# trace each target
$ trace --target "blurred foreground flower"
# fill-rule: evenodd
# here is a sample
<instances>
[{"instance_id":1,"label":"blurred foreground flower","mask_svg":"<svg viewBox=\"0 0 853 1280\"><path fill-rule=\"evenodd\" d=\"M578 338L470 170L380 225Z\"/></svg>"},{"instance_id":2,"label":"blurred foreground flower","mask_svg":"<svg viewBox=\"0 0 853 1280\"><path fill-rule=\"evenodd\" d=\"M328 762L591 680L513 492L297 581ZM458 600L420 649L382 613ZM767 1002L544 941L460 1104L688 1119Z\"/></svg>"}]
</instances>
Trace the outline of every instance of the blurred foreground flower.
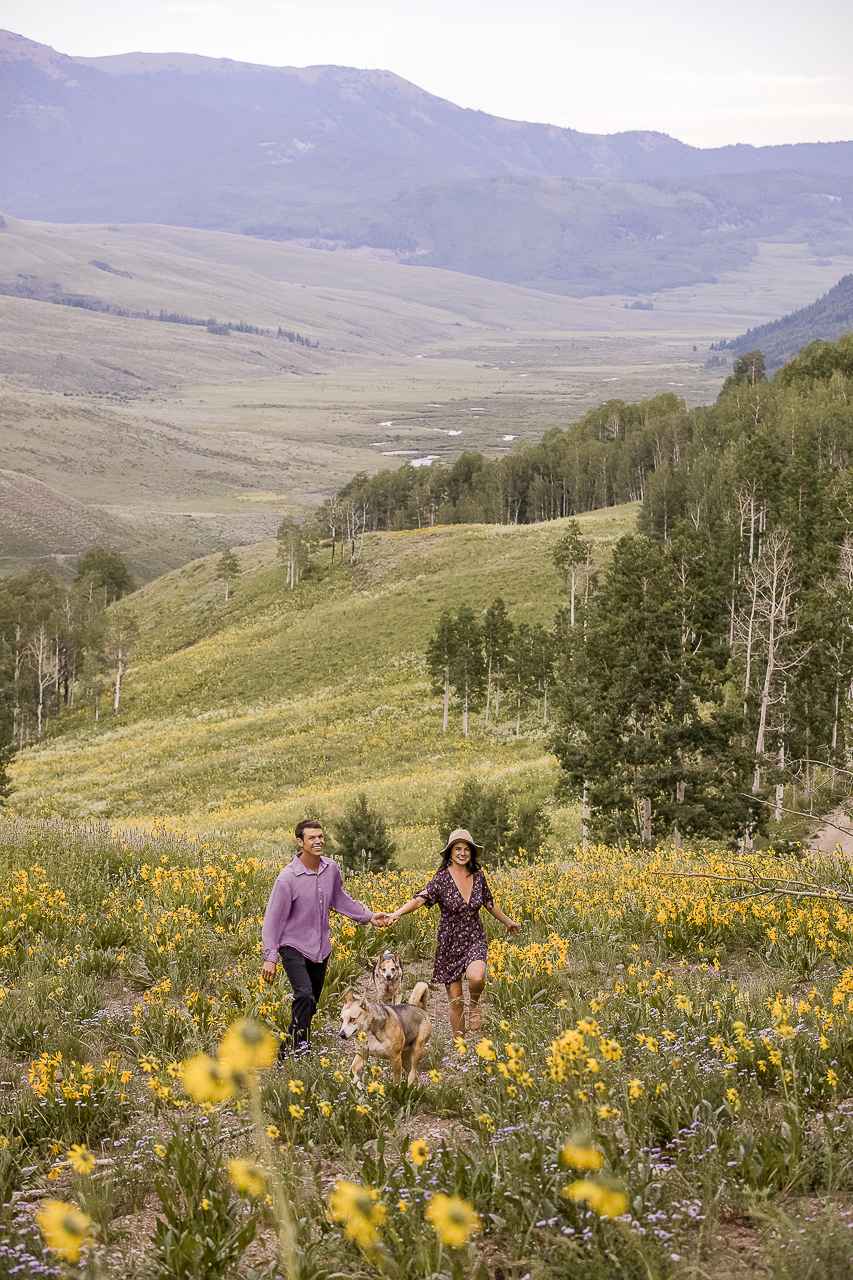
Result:
<instances>
[{"instance_id":1,"label":"blurred foreground flower","mask_svg":"<svg viewBox=\"0 0 853 1280\"><path fill-rule=\"evenodd\" d=\"M36 1216L48 1247L57 1252L67 1260L73 1262L77 1261L82 1247L89 1242L89 1229L91 1225L91 1218L71 1204L48 1198Z\"/></svg>"},{"instance_id":2,"label":"blurred foreground flower","mask_svg":"<svg viewBox=\"0 0 853 1280\"><path fill-rule=\"evenodd\" d=\"M561 1194L566 1198L578 1202L585 1202L602 1217L619 1217L627 1210L627 1198L624 1192L612 1187L585 1179L576 1181L564 1188Z\"/></svg>"},{"instance_id":3,"label":"blurred foreground flower","mask_svg":"<svg viewBox=\"0 0 853 1280\"><path fill-rule=\"evenodd\" d=\"M374 1248L379 1244L378 1229L385 1221L386 1207L378 1200L378 1191L347 1181L339 1180L329 1202L329 1213L332 1220L345 1223L345 1234L366 1249Z\"/></svg>"},{"instance_id":4,"label":"blurred foreground flower","mask_svg":"<svg viewBox=\"0 0 853 1280\"><path fill-rule=\"evenodd\" d=\"M181 1063L180 1074L184 1088L197 1103L219 1103L233 1096L236 1086L231 1073L224 1073L216 1062L205 1054L200 1054Z\"/></svg>"},{"instance_id":5,"label":"blurred foreground flower","mask_svg":"<svg viewBox=\"0 0 853 1280\"><path fill-rule=\"evenodd\" d=\"M603 1167L604 1159L602 1153L597 1149L588 1145L581 1145L570 1141L563 1145L560 1154L562 1161L566 1164L578 1169L598 1170Z\"/></svg>"},{"instance_id":6,"label":"blurred foreground flower","mask_svg":"<svg viewBox=\"0 0 853 1280\"><path fill-rule=\"evenodd\" d=\"M218 1058L222 1068L234 1074L244 1074L267 1068L275 1062L278 1050L278 1040L262 1025L245 1018L239 1018L230 1026L223 1039L219 1049Z\"/></svg>"},{"instance_id":7,"label":"blurred foreground flower","mask_svg":"<svg viewBox=\"0 0 853 1280\"><path fill-rule=\"evenodd\" d=\"M432 1197L426 1211L426 1215L439 1237L442 1244L455 1248L461 1248L470 1236L481 1229L480 1218L468 1202L456 1197L448 1197L440 1192Z\"/></svg>"},{"instance_id":8,"label":"blurred foreground flower","mask_svg":"<svg viewBox=\"0 0 853 1280\"><path fill-rule=\"evenodd\" d=\"M235 1158L228 1162L229 1175L232 1182L238 1192L254 1197L261 1195L264 1188L264 1172L258 1166L244 1158Z\"/></svg>"}]
</instances>

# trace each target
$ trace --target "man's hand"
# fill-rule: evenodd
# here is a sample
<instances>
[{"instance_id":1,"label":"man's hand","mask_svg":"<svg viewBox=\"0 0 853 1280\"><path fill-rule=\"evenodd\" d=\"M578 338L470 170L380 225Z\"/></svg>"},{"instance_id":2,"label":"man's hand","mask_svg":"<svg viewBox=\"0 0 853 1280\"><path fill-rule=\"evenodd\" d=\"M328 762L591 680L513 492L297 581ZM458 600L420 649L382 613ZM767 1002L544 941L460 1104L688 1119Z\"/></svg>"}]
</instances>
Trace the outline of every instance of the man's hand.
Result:
<instances>
[{"instance_id":1,"label":"man's hand","mask_svg":"<svg viewBox=\"0 0 853 1280\"><path fill-rule=\"evenodd\" d=\"M265 961L262 968L262 976L264 981L269 984L275 982L277 973L277 964L272 961Z\"/></svg>"},{"instance_id":2,"label":"man's hand","mask_svg":"<svg viewBox=\"0 0 853 1280\"><path fill-rule=\"evenodd\" d=\"M374 913L371 917L371 924L377 927L383 928L387 926L389 922L389 917L387 912L380 912L378 913Z\"/></svg>"}]
</instances>

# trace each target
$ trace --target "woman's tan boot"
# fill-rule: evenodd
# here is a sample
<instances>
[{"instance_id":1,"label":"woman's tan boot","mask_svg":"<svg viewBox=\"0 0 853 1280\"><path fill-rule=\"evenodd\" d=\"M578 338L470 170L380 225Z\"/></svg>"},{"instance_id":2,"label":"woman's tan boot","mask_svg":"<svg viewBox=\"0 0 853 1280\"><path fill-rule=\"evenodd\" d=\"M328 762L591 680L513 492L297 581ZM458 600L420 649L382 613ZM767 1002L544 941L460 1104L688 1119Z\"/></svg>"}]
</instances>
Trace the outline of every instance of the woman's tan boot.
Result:
<instances>
[{"instance_id":1,"label":"woman's tan boot","mask_svg":"<svg viewBox=\"0 0 853 1280\"><path fill-rule=\"evenodd\" d=\"M449 1001L449 1016L451 1031L454 1036L465 1034L464 996L460 996Z\"/></svg>"}]
</instances>

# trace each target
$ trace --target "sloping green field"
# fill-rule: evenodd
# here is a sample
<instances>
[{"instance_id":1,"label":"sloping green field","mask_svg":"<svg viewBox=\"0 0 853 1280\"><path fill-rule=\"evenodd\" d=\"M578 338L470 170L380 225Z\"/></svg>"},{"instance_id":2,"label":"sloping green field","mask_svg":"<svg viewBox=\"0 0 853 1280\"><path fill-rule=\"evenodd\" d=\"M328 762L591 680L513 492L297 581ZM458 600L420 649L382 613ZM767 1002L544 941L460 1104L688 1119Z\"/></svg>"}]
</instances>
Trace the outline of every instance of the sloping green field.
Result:
<instances>
[{"instance_id":1,"label":"sloping green field","mask_svg":"<svg viewBox=\"0 0 853 1280\"><path fill-rule=\"evenodd\" d=\"M515 738L515 708L506 705L496 726L475 715L471 736L462 738L460 716L454 713L448 735L443 734L441 700L430 691L423 653L442 609L468 604L481 611L501 594L514 621L550 625L563 588L552 563L552 549L564 526L560 521L523 527L461 526L366 537L360 561L329 570L327 549L315 556L310 574L295 591L288 591L273 543L239 549L242 572L227 606L210 557L150 584L128 601L142 628L139 648L123 687L120 716L113 717L110 696L102 697L98 723L91 704L66 713L62 734L20 754L14 766L14 809L31 815L44 806L65 816L106 816L133 824L165 819L182 831L220 831L276 843L306 809L334 817L362 789L384 811L406 847L405 827L433 825L442 796L469 772L505 778L516 793L552 794L558 770L546 747L547 728L531 706L521 738ZM625 507L587 515L581 522L604 556L610 542L633 527L635 508ZM557 827L575 829L576 815L572 808L555 814Z\"/></svg>"}]
</instances>

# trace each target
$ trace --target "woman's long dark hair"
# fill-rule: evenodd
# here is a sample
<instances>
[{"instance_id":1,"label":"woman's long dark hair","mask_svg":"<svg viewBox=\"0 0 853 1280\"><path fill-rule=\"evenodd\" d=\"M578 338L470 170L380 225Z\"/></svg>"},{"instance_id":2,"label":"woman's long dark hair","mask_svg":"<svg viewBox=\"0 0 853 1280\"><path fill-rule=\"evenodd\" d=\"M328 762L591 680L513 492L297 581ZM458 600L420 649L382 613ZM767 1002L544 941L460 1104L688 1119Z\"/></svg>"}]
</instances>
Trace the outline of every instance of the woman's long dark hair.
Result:
<instances>
[{"instance_id":1,"label":"woman's long dark hair","mask_svg":"<svg viewBox=\"0 0 853 1280\"><path fill-rule=\"evenodd\" d=\"M472 875L476 874L481 869L478 860L478 853L476 848L468 841L464 841L468 846L471 852L471 857L466 866ZM448 868L450 864L452 846L443 853L441 864L439 870L443 870ZM452 843L463 843L463 841L455 841Z\"/></svg>"}]
</instances>

